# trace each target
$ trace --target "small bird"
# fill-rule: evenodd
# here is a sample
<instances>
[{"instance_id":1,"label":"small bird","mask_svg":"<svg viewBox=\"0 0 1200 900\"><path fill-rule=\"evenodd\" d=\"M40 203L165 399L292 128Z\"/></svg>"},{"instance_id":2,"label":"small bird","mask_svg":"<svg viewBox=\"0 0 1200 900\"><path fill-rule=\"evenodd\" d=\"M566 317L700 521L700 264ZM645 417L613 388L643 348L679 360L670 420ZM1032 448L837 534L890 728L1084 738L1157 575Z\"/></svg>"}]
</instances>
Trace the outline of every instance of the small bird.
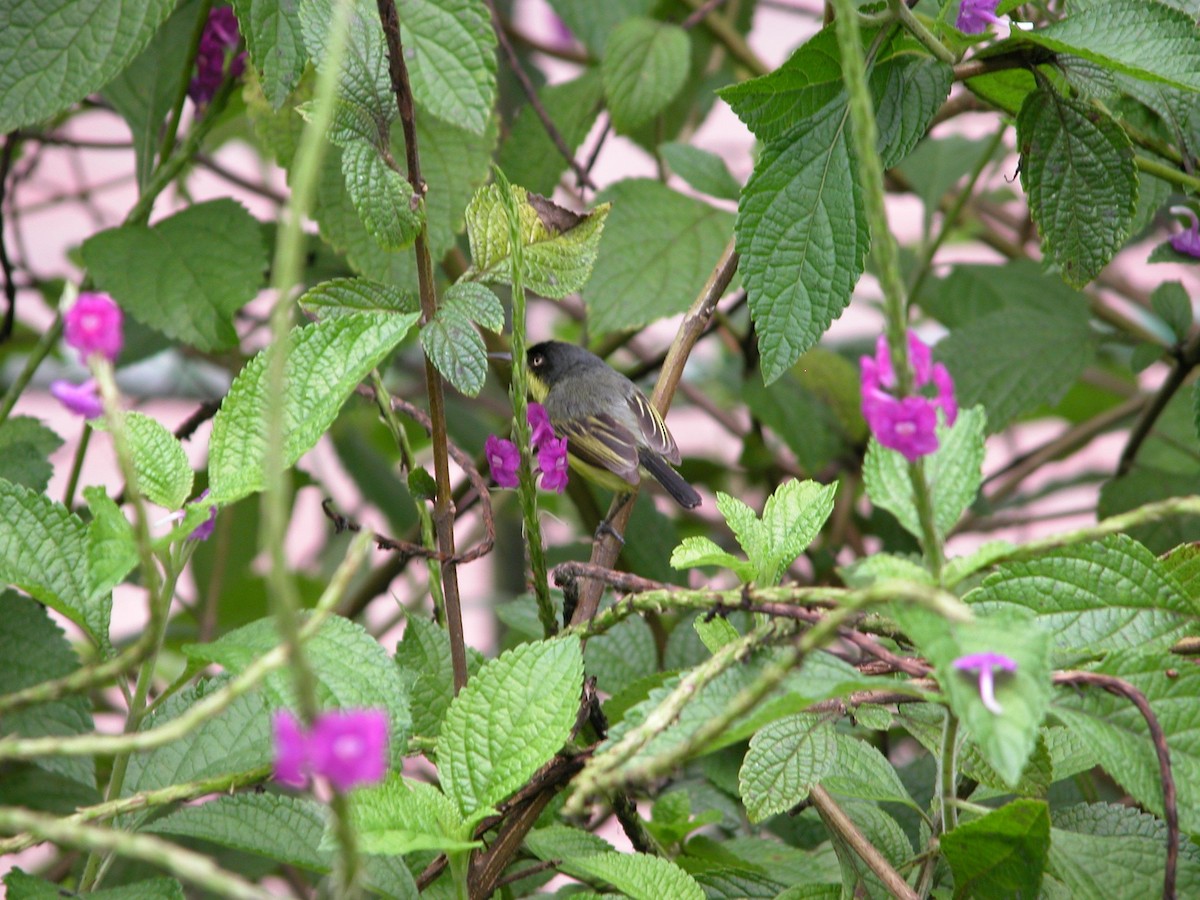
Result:
<instances>
[{"instance_id":1,"label":"small bird","mask_svg":"<svg viewBox=\"0 0 1200 900\"><path fill-rule=\"evenodd\" d=\"M547 341L528 348L527 355L531 395L543 405L557 436L567 438L569 467L595 483L626 496L640 481L643 470L656 479L679 505L689 510L701 504L701 497L672 466L682 459L677 446L662 418L635 384L585 348L558 341Z\"/></svg>"}]
</instances>

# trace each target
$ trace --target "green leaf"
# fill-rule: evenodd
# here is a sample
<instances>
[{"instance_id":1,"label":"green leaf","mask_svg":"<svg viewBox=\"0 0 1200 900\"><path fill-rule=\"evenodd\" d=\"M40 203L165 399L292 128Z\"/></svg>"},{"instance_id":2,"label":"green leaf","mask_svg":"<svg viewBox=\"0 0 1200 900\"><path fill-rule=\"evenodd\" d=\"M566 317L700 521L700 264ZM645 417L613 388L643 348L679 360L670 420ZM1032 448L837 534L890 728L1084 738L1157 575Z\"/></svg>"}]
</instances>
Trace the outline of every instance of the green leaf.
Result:
<instances>
[{"instance_id":1,"label":"green leaf","mask_svg":"<svg viewBox=\"0 0 1200 900\"><path fill-rule=\"evenodd\" d=\"M649 625L642 618L634 616L626 619L604 633L589 639L584 651L585 671L588 675L596 677L598 689L611 696L652 675L658 670L658 653L654 635Z\"/></svg>"},{"instance_id":2,"label":"green leaf","mask_svg":"<svg viewBox=\"0 0 1200 900\"><path fill-rule=\"evenodd\" d=\"M1033 263L1012 263L1000 269L990 266L959 266L943 284L936 298L923 297L922 304L953 330L937 345L934 358L945 363L954 380L959 405L965 407L982 404L986 410L988 427L993 433L1003 429L1014 417L1044 403L1057 404L1095 355L1095 341L1090 327L1087 299L1058 280L1041 274Z\"/></svg>"},{"instance_id":3,"label":"green leaf","mask_svg":"<svg viewBox=\"0 0 1200 900\"><path fill-rule=\"evenodd\" d=\"M386 313L419 314L419 303L416 297L393 286L363 278L337 278L319 284L307 291L297 302L304 311L322 320L358 313Z\"/></svg>"},{"instance_id":4,"label":"green leaf","mask_svg":"<svg viewBox=\"0 0 1200 900\"><path fill-rule=\"evenodd\" d=\"M965 822L941 837L941 845L954 877L955 897L971 897L983 900L999 900L1004 897L1038 897L1050 847L1050 824L1049 807L1044 801L1016 800L973 821Z\"/></svg>"},{"instance_id":5,"label":"green leaf","mask_svg":"<svg viewBox=\"0 0 1200 900\"><path fill-rule=\"evenodd\" d=\"M28 597L7 590L0 593L0 603L4 624L0 631L0 693L10 693L70 674L79 668L78 658L62 630L53 622L45 608ZM84 696L76 695L7 712L0 723L0 735L30 737L60 736L64 737L90 733L94 727L90 704ZM51 755L32 760L39 767L75 782L89 786L95 786L95 764L90 756L56 756Z\"/></svg>"},{"instance_id":6,"label":"green leaf","mask_svg":"<svg viewBox=\"0 0 1200 900\"><path fill-rule=\"evenodd\" d=\"M1044 86L1027 97L1016 122L1021 157L1020 174L1029 199L1031 214L1038 225L1044 244L1060 266L1065 281L1079 288L1094 279L1129 237L1136 205L1138 177L1131 143L1121 127L1098 107L1060 95L1056 90Z\"/></svg>"},{"instance_id":7,"label":"green leaf","mask_svg":"<svg viewBox=\"0 0 1200 900\"><path fill-rule=\"evenodd\" d=\"M433 622L423 618L412 617L407 620L403 637L396 649L395 662L413 680L410 689L414 732L425 737L437 737L440 731L442 720L454 696L449 638L446 631ZM482 663L482 657L476 652L468 650L468 672L473 677Z\"/></svg>"},{"instance_id":8,"label":"green leaf","mask_svg":"<svg viewBox=\"0 0 1200 900\"><path fill-rule=\"evenodd\" d=\"M1196 628L1200 603L1186 595L1181 586L1149 550L1126 535L1114 535L1097 542L1063 547L1031 561L1004 563L976 589L963 599L977 608L987 610L1023 607L1035 611L1039 628L1054 636L1056 646L1065 649L1091 648L1104 649L1167 647Z\"/></svg>"},{"instance_id":9,"label":"green leaf","mask_svg":"<svg viewBox=\"0 0 1200 900\"><path fill-rule=\"evenodd\" d=\"M1200 91L1200 40L1192 16L1154 0L1100 0L1088 4L1088 8L1038 31L1021 33L1020 38L1060 53L1071 54L1147 81L1162 82L1193 91Z\"/></svg>"},{"instance_id":10,"label":"green leaf","mask_svg":"<svg viewBox=\"0 0 1200 900\"><path fill-rule=\"evenodd\" d=\"M704 900L706 894L691 876L674 862L661 857L640 853L601 852L586 855L567 857L560 862L558 868L565 873L578 878L601 881L614 887L623 894L635 900L662 900L669 897L673 900Z\"/></svg>"},{"instance_id":11,"label":"green leaf","mask_svg":"<svg viewBox=\"0 0 1200 900\"><path fill-rule=\"evenodd\" d=\"M433 319L422 327L420 341L426 353L441 373L457 390L468 396L477 396L486 381L487 371L487 349L474 323L498 333L504 326L504 309L496 295L484 285L466 282L448 288Z\"/></svg>"},{"instance_id":12,"label":"green leaf","mask_svg":"<svg viewBox=\"0 0 1200 900\"><path fill-rule=\"evenodd\" d=\"M122 885L116 888L88 892L87 896L96 900L185 900L184 888L181 883L172 878L156 878ZM13 868L4 877L8 900L59 900L66 895L61 885L26 874L20 868Z\"/></svg>"},{"instance_id":13,"label":"green leaf","mask_svg":"<svg viewBox=\"0 0 1200 900\"><path fill-rule=\"evenodd\" d=\"M688 310L729 240L733 225L733 215L648 179L626 179L606 189L601 198L612 203L611 217L601 241L593 275L582 292L590 313L590 326L600 332L637 328L658 319Z\"/></svg>"},{"instance_id":14,"label":"green leaf","mask_svg":"<svg viewBox=\"0 0 1200 900\"><path fill-rule=\"evenodd\" d=\"M850 293L862 270L870 238L861 192L850 150L844 104L833 104L764 149L743 192L735 229L741 271L758 335L764 381L770 383L791 366L805 350L814 345L849 302Z\"/></svg>"},{"instance_id":15,"label":"green leaf","mask_svg":"<svg viewBox=\"0 0 1200 900\"><path fill-rule=\"evenodd\" d=\"M15 484L19 484L38 492L44 491L49 483L53 470L48 458L64 443L58 434L42 424L40 420L26 416L12 416L0 424L0 478Z\"/></svg>"},{"instance_id":16,"label":"green leaf","mask_svg":"<svg viewBox=\"0 0 1200 900\"><path fill-rule=\"evenodd\" d=\"M260 856L311 872L327 874L333 871L336 854L318 847L327 825L327 807L314 799L287 794L265 793L243 793L230 796L221 796L199 805L184 806L144 827L143 831L197 839ZM373 857L361 859L364 887L389 897L416 898L417 891L411 875L401 862ZM364 791L359 789L354 796L355 803Z\"/></svg>"},{"instance_id":17,"label":"green leaf","mask_svg":"<svg viewBox=\"0 0 1200 900\"><path fill-rule=\"evenodd\" d=\"M610 114L617 133L627 133L643 124L665 109L684 85L689 70L691 45L688 35L681 27L646 18L634 17L624 21L609 34L601 66L601 70Z\"/></svg>"},{"instance_id":18,"label":"green leaf","mask_svg":"<svg viewBox=\"0 0 1200 900\"><path fill-rule=\"evenodd\" d=\"M541 121L530 105L523 105L518 111L497 158L497 163L512 183L524 185L531 191L547 196L551 195L569 164L554 144ZM584 142L601 109L603 86L599 71L595 68L586 68L578 78L558 84L543 86L538 92L538 98L568 148L573 152Z\"/></svg>"},{"instance_id":19,"label":"green leaf","mask_svg":"<svg viewBox=\"0 0 1200 900\"><path fill-rule=\"evenodd\" d=\"M1166 838L1166 823L1134 808L1108 803L1073 805L1053 812L1048 872L1063 882L1075 900L1107 900L1112 897L1114 885L1120 885L1123 896L1136 897L1158 896L1162 892ZM1180 849L1177 873L1177 896L1194 896L1200 889L1200 856L1194 844L1184 842Z\"/></svg>"},{"instance_id":20,"label":"green leaf","mask_svg":"<svg viewBox=\"0 0 1200 900\"><path fill-rule=\"evenodd\" d=\"M339 74L339 98L357 105L384 128L398 113L391 89L386 46L377 8L363 0L351 0L349 35ZM330 24L334 19L334 0L301 0L297 8L302 41L317 69L324 70L327 55Z\"/></svg>"},{"instance_id":21,"label":"green leaf","mask_svg":"<svg viewBox=\"0 0 1200 900\"><path fill-rule=\"evenodd\" d=\"M261 74L261 83L264 95L274 109L279 109L299 82L307 60L300 22L294 11L294 5L284 0L231 0L252 62Z\"/></svg>"},{"instance_id":22,"label":"green leaf","mask_svg":"<svg viewBox=\"0 0 1200 900\"><path fill-rule=\"evenodd\" d=\"M670 563L676 570L704 566L716 566L730 569L745 583L752 581L755 573L755 567L751 562L739 558L725 551L706 536L688 536L672 552Z\"/></svg>"},{"instance_id":23,"label":"green leaf","mask_svg":"<svg viewBox=\"0 0 1200 900\"><path fill-rule=\"evenodd\" d=\"M874 845L893 866L899 866L912 857L913 850L909 839L893 817L874 804L853 800L845 800L839 805L870 843ZM861 885L860 889L868 897L889 897L889 892L874 873L865 865L855 851L849 847L837 832L830 830L830 838L838 859L844 885Z\"/></svg>"},{"instance_id":24,"label":"green leaf","mask_svg":"<svg viewBox=\"0 0 1200 900\"><path fill-rule=\"evenodd\" d=\"M489 126L496 90L496 39L486 6L476 0L398 0L399 14L414 96L418 102L436 117L481 136Z\"/></svg>"},{"instance_id":25,"label":"green leaf","mask_svg":"<svg viewBox=\"0 0 1200 900\"><path fill-rule=\"evenodd\" d=\"M99 90L141 52L175 7L175 0L135 0L114 4L104 0L80 0L64 5L46 0L34 0L12 6L0 31L0 133L6 133L54 116L91 92Z\"/></svg>"},{"instance_id":26,"label":"green leaf","mask_svg":"<svg viewBox=\"0 0 1200 900\"><path fill-rule=\"evenodd\" d=\"M477 820L520 786L567 741L578 712L582 683L583 661L579 642L573 638L523 644L485 665L452 702L443 722L438 744L438 767L442 787L469 823Z\"/></svg>"},{"instance_id":27,"label":"green leaf","mask_svg":"<svg viewBox=\"0 0 1200 900\"><path fill-rule=\"evenodd\" d=\"M152 173L166 115L171 111L191 72L184 69L181 62L189 58L201 14L206 12L205 4L187 1L179 6L142 52L114 78L104 86L103 95L128 124L133 141L139 191L144 189Z\"/></svg>"},{"instance_id":28,"label":"green leaf","mask_svg":"<svg viewBox=\"0 0 1200 900\"><path fill-rule=\"evenodd\" d=\"M384 250L399 250L410 246L419 234L422 223L421 204L415 201L413 190L406 177L386 162L374 145L363 141L353 141L343 147L341 159L348 194L367 231Z\"/></svg>"},{"instance_id":29,"label":"green leaf","mask_svg":"<svg viewBox=\"0 0 1200 900\"><path fill-rule=\"evenodd\" d=\"M726 618L719 616L711 618L707 616L697 616L692 621L692 627L710 653L715 653L722 647L736 640L741 636L734 625Z\"/></svg>"},{"instance_id":30,"label":"green leaf","mask_svg":"<svg viewBox=\"0 0 1200 900\"><path fill-rule=\"evenodd\" d=\"M869 743L836 731L834 737L836 747L833 762L821 783L828 790L836 794L868 800L896 802L915 807L914 803L893 766L881 752ZM856 707L855 716L860 725L870 727L867 721L873 714L866 704ZM874 714L878 720L880 712L885 722L877 722L884 731L890 724L891 715L880 706Z\"/></svg>"},{"instance_id":31,"label":"green leaf","mask_svg":"<svg viewBox=\"0 0 1200 900\"><path fill-rule=\"evenodd\" d=\"M1154 311L1168 326L1180 342L1185 340L1192 326L1194 317L1190 299L1182 284L1177 281L1160 283L1151 296L1151 306Z\"/></svg>"},{"instance_id":32,"label":"green leaf","mask_svg":"<svg viewBox=\"0 0 1200 900\"><path fill-rule=\"evenodd\" d=\"M261 695L251 694L238 697L223 711L207 719L182 738L131 757L121 796L203 778L250 770L269 764L272 758L271 720ZM142 730L147 730L173 719L221 686L220 680L208 680L172 696L142 722ZM140 819L143 814L132 814Z\"/></svg>"},{"instance_id":33,"label":"green leaf","mask_svg":"<svg viewBox=\"0 0 1200 900\"><path fill-rule=\"evenodd\" d=\"M325 620L317 632L305 642L305 653L314 672L316 697L321 708L381 708L388 712L392 757L398 760L406 749L412 723L408 688L400 671L384 649L363 627L339 615ZM247 666L280 644L275 619L261 619L226 634L211 644L185 644L184 651L191 660L219 664L232 674L240 674ZM285 669L270 673L262 684L271 708L295 708L293 675Z\"/></svg>"},{"instance_id":34,"label":"green leaf","mask_svg":"<svg viewBox=\"0 0 1200 900\"><path fill-rule=\"evenodd\" d=\"M671 142L660 145L658 152L671 170L696 190L720 199L737 200L741 187L729 170L724 160L716 154L685 143Z\"/></svg>"},{"instance_id":35,"label":"green leaf","mask_svg":"<svg viewBox=\"0 0 1200 900\"><path fill-rule=\"evenodd\" d=\"M763 585L777 585L788 568L803 551L814 540L832 511L838 484L822 485L812 481L801 481L792 479L780 485L766 501L762 517L763 533L766 543L763 553L756 558L756 554L748 552L758 569L758 582Z\"/></svg>"},{"instance_id":36,"label":"green leaf","mask_svg":"<svg viewBox=\"0 0 1200 900\"><path fill-rule=\"evenodd\" d=\"M1193 666L1179 664L1179 658L1167 653L1146 653L1135 649L1113 651L1089 670L1117 677L1135 686L1146 698L1166 737L1176 787L1180 825L1186 833L1200 830L1200 739L1195 728L1196 697L1200 690L1200 670ZM1094 750L1103 768L1142 806L1161 817L1163 810L1159 763L1143 717L1129 700L1108 693L1097 687L1063 687L1057 691L1052 712Z\"/></svg>"},{"instance_id":37,"label":"green leaf","mask_svg":"<svg viewBox=\"0 0 1200 900\"><path fill-rule=\"evenodd\" d=\"M597 3L592 0L550 0L550 5L574 35L598 58L602 53L608 38L619 24L633 16L649 16L657 5L655 0L607 0L603 3Z\"/></svg>"},{"instance_id":38,"label":"green leaf","mask_svg":"<svg viewBox=\"0 0 1200 900\"><path fill-rule=\"evenodd\" d=\"M418 316L358 312L293 330L288 337L289 346L285 394L275 401L284 403L284 440L283 465L290 466L317 443L357 384L402 340ZM225 505L263 488L265 481L264 468L266 451L267 350L262 351L249 362L235 380L214 419L209 464L212 500Z\"/></svg>"},{"instance_id":39,"label":"green leaf","mask_svg":"<svg viewBox=\"0 0 1200 900\"><path fill-rule=\"evenodd\" d=\"M391 775L382 785L357 790L353 797L353 820L358 837L360 851L366 854L400 855L423 850L433 850L452 853L464 851L480 846L480 842L471 839L469 826L464 823L455 803L434 786L426 783Z\"/></svg>"},{"instance_id":40,"label":"green leaf","mask_svg":"<svg viewBox=\"0 0 1200 900\"><path fill-rule=\"evenodd\" d=\"M834 766L837 750L833 730L823 716L802 714L788 717L768 724L754 735L739 774L740 795L752 823L757 823L777 813L785 812L807 798L812 786L820 782Z\"/></svg>"},{"instance_id":41,"label":"green leaf","mask_svg":"<svg viewBox=\"0 0 1200 900\"><path fill-rule=\"evenodd\" d=\"M595 262L599 241L610 206L605 202L584 215L577 215L535 195L516 185L511 185L512 197L517 206L524 252L526 289L557 300L580 290L588 278ZM477 191L466 212L468 234L471 248L472 265L464 279L488 283L511 284L511 260L508 221L498 185L490 184Z\"/></svg>"},{"instance_id":42,"label":"green leaf","mask_svg":"<svg viewBox=\"0 0 1200 900\"><path fill-rule=\"evenodd\" d=\"M921 653L935 666L938 681L969 736L977 744L984 760L1007 786L1015 786L1033 751L1050 701L1050 636L1032 626L1033 618L1026 611L1002 611L979 617L974 622L949 625L939 616L921 608L896 605L891 612ZM981 702L978 675L956 669L953 662L961 657L983 652L998 652L1017 662L1017 671L995 675L995 698L1004 711L999 715L987 709Z\"/></svg>"},{"instance_id":43,"label":"green leaf","mask_svg":"<svg viewBox=\"0 0 1200 900\"><path fill-rule=\"evenodd\" d=\"M110 603L106 596L139 564L137 540L132 527L121 510L101 486L89 486L82 491L92 516L87 528L87 549L91 588L88 598L89 603Z\"/></svg>"},{"instance_id":44,"label":"green leaf","mask_svg":"<svg viewBox=\"0 0 1200 900\"><path fill-rule=\"evenodd\" d=\"M254 297L262 283L267 260L260 224L238 203L227 198L192 205L151 227L134 224L106 230L83 242L82 256L98 287L112 294L115 300L139 321L201 350L220 350L236 345L237 336L232 319L237 310Z\"/></svg>"},{"instance_id":45,"label":"green leaf","mask_svg":"<svg viewBox=\"0 0 1200 900\"><path fill-rule=\"evenodd\" d=\"M23 486L0 480L0 508L5 512L0 518L0 583L16 586L77 624L100 646L107 641L110 603L89 601L92 587L88 567L87 531L83 522L61 505Z\"/></svg>"},{"instance_id":46,"label":"green leaf","mask_svg":"<svg viewBox=\"0 0 1200 900\"><path fill-rule=\"evenodd\" d=\"M986 418L981 407L961 410L954 427L937 426L940 448L924 459L926 479L932 497L935 526L939 536L944 538L975 498L981 484ZM908 463L901 453L884 447L872 438L864 464L863 473L868 494L874 504L893 513L904 528L920 540L922 535Z\"/></svg>"},{"instance_id":47,"label":"green leaf","mask_svg":"<svg viewBox=\"0 0 1200 900\"><path fill-rule=\"evenodd\" d=\"M951 189L978 166L984 153L992 146L990 138L971 139L960 135L949 135L943 138L923 140L900 165L900 170L925 206L925 230L928 234L941 201Z\"/></svg>"},{"instance_id":48,"label":"green leaf","mask_svg":"<svg viewBox=\"0 0 1200 900\"><path fill-rule=\"evenodd\" d=\"M192 490L193 473L180 441L158 421L134 410L125 415L125 425L140 492L153 503L171 510L182 508Z\"/></svg>"}]
</instances>

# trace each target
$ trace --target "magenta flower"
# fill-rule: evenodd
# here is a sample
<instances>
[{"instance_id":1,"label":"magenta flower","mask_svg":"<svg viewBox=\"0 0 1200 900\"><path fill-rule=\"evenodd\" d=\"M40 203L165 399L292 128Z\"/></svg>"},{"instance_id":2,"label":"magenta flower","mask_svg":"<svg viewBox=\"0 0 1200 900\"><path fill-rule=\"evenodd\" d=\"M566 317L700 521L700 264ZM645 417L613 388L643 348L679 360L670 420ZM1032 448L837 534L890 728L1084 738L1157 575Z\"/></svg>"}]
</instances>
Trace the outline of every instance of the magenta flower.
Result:
<instances>
[{"instance_id":1,"label":"magenta flower","mask_svg":"<svg viewBox=\"0 0 1200 900\"><path fill-rule=\"evenodd\" d=\"M50 392L57 399L70 411L87 419L93 419L99 417L103 412L103 405L97 392L95 380L90 380L78 385L66 380L55 380L50 385Z\"/></svg>"},{"instance_id":2,"label":"magenta flower","mask_svg":"<svg viewBox=\"0 0 1200 900\"><path fill-rule=\"evenodd\" d=\"M886 339L883 335L878 338L874 357L861 357L862 412L872 432L881 445L899 451L911 462L938 449L936 409L941 408L947 425L953 425L958 411L952 378L942 363L933 364L930 348L912 332L908 333L909 358L913 371L913 388L920 389L931 383L938 392L935 399L917 395L898 397L892 392L898 385Z\"/></svg>"},{"instance_id":3,"label":"magenta flower","mask_svg":"<svg viewBox=\"0 0 1200 900\"><path fill-rule=\"evenodd\" d=\"M961 0L958 14L955 25L957 29L965 34L981 34L988 30L989 26L999 24L1001 20L995 14L1000 0Z\"/></svg>"},{"instance_id":4,"label":"magenta flower","mask_svg":"<svg viewBox=\"0 0 1200 900\"><path fill-rule=\"evenodd\" d=\"M981 702L991 713L999 715L1004 711L995 696L994 686L996 671L1014 673L1018 666L1017 662L1006 655L994 652L982 652L961 657L953 661L952 665L954 669L978 675L978 684Z\"/></svg>"},{"instance_id":5,"label":"magenta flower","mask_svg":"<svg viewBox=\"0 0 1200 900\"><path fill-rule=\"evenodd\" d=\"M519 484L518 471L520 460L520 452L514 442L500 438L495 435L489 435L485 443L485 451L488 463L493 479L498 486L509 488L515 487Z\"/></svg>"},{"instance_id":6,"label":"magenta flower","mask_svg":"<svg viewBox=\"0 0 1200 900\"><path fill-rule=\"evenodd\" d=\"M540 403L530 403L527 408L527 419L531 429L531 445L536 448L540 446L547 440L555 439L555 433L545 409Z\"/></svg>"},{"instance_id":7,"label":"magenta flower","mask_svg":"<svg viewBox=\"0 0 1200 900\"><path fill-rule=\"evenodd\" d=\"M568 480L568 469L567 438L555 438L551 436L540 445L537 451L538 467L541 473L540 487L545 490L552 490L560 494L565 490Z\"/></svg>"},{"instance_id":8,"label":"magenta flower","mask_svg":"<svg viewBox=\"0 0 1200 900\"><path fill-rule=\"evenodd\" d=\"M188 95L197 106L203 106L212 99L227 73L235 79L243 73L245 64L245 52L234 54L241 41L236 17L231 7L225 6L211 10L200 41L196 58L196 74L188 86Z\"/></svg>"},{"instance_id":9,"label":"magenta flower","mask_svg":"<svg viewBox=\"0 0 1200 900\"><path fill-rule=\"evenodd\" d=\"M380 782L388 769L388 718L383 710L366 709L324 712L318 715L310 729L306 730L292 714L285 710L277 711L273 718L275 754L274 771L276 780L295 786L303 786L310 777L325 777L338 791L345 791L355 787Z\"/></svg>"},{"instance_id":10,"label":"magenta flower","mask_svg":"<svg viewBox=\"0 0 1200 900\"><path fill-rule=\"evenodd\" d=\"M216 505L210 505L209 510L209 516L207 520L196 527L188 537L188 540L197 541L205 541L210 538L215 528L215 521L217 516L218 508ZM209 490L205 489L193 502L198 503L204 499L209 494Z\"/></svg>"},{"instance_id":11,"label":"magenta flower","mask_svg":"<svg viewBox=\"0 0 1200 900\"><path fill-rule=\"evenodd\" d=\"M1173 249L1182 254L1200 258L1200 220L1191 208L1183 206L1177 206L1170 209L1171 214L1182 216L1190 220L1190 226L1183 231L1170 237L1169 242Z\"/></svg>"},{"instance_id":12,"label":"magenta flower","mask_svg":"<svg viewBox=\"0 0 1200 900\"><path fill-rule=\"evenodd\" d=\"M123 346L123 315L121 310L109 295L103 293L83 292L64 316L64 332L67 345L78 351L81 363L86 365L89 357L97 353L111 362L115 361Z\"/></svg>"}]
</instances>

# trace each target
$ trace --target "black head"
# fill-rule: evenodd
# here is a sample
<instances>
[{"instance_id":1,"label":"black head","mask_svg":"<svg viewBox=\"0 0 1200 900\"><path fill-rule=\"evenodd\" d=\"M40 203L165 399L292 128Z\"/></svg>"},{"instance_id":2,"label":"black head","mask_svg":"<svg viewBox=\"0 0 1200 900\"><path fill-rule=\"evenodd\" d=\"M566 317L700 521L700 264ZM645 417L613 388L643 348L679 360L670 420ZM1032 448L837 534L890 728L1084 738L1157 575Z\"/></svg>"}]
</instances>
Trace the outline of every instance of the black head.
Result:
<instances>
[{"instance_id":1,"label":"black head","mask_svg":"<svg viewBox=\"0 0 1200 900\"><path fill-rule=\"evenodd\" d=\"M547 341L531 346L527 352L527 365L533 375L548 385L552 385L570 371L581 368L592 368L598 364L602 367L606 365L599 357L582 347L559 341Z\"/></svg>"}]
</instances>

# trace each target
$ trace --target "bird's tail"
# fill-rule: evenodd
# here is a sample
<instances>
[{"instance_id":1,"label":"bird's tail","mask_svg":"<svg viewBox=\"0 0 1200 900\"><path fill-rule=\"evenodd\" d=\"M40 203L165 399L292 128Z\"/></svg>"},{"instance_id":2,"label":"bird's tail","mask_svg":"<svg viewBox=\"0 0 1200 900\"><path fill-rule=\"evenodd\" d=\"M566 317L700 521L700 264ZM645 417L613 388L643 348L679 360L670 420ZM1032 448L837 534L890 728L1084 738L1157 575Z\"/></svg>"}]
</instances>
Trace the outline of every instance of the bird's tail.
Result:
<instances>
[{"instance_id":1,"label":"bird's tail","mask_svg":"<svg viewBox=\"0 0 1200 900\"><path fill-rule=\"evenodd\" d=\"M681 475L657 453L645 448L639 448L639 462L663 487L678 504L687 509L692 509L700 505L701 497Z\"/></svg>"}]
</instances>

